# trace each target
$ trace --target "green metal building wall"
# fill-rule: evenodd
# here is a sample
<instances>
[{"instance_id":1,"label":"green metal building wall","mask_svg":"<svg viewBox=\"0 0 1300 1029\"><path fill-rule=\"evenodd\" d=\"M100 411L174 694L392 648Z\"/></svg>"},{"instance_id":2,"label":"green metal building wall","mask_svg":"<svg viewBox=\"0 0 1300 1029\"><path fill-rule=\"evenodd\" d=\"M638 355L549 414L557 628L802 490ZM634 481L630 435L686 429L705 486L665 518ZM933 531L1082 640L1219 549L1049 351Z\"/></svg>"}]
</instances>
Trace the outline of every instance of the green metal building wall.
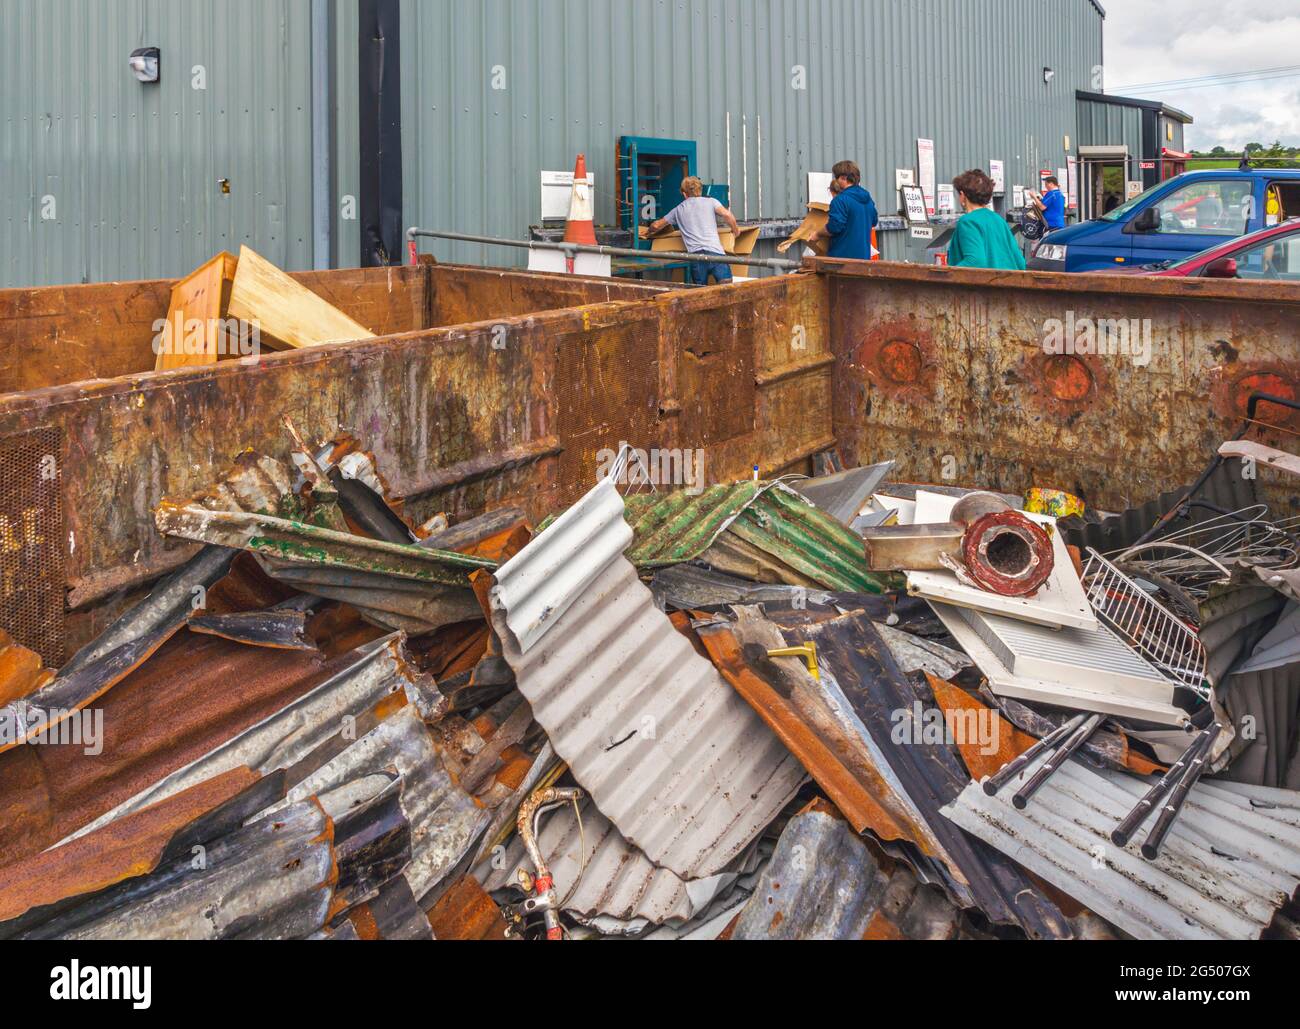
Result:
<instances>
[{"instance_id":1,"label":"green metal building wall","mask_svg":"<svg viewBox=\"0 0 1300 1029\"><path fill-rule=\"evenodd\" d=\"M895 208L894 168L915 166L917 136L935 140L938 182L995 158L1005 161L1008 185L1035 182L1037 168L1065 165L1064 136L1076 134L1075 90L1099 88L1103 15L1090 0L401 0L404 221L432 227L521 238L539 216L539 171L569 168L583 150L597 178L597 221L615 220L615 139L626 134L696 139L704 177L725 181L730 153L733 209L752 218L798 217L804 209L807 171L827 171L839 157L854 157L885 212ZM180 275L218 251L245 242L288 269L313 266L311 0L0 0L0 286ZM329 264L352 265L359 261L357 118L357 13L352 0L323 0L329 15ZM125 66L129 51L145 44L162 48L162 84L140 85ZM519 257L496 248L429 246L441 258L507 264ZM192 66L206 68L207 90L191 89ZM53 195L57 217L42 219L42 199ZM805 68L806 89L793 89L794 66ZM496 66L504 71L506 89L493 89ZM899 240L887 240L886 256L899 256ZM748 204L743 185L748 150Z\"/></svg>"},{"instance_id":2,"label":"green metal building wall","mask_svg":"<svg viewBox=\"0 0 1300 1029\"><path fill-rule=\"evenodd\" d=\"M0 287L180 275L218 251L246 241L275 262L292 267L310 266L310 138L309 5L303 0L0 0ZM148 44L161 47L161 82L139 84L126 66L131 50ZM194 89L195 67L201 66L207 89ZM228 195L217 183L229 179Z\"/></svg>"}]
</instances>

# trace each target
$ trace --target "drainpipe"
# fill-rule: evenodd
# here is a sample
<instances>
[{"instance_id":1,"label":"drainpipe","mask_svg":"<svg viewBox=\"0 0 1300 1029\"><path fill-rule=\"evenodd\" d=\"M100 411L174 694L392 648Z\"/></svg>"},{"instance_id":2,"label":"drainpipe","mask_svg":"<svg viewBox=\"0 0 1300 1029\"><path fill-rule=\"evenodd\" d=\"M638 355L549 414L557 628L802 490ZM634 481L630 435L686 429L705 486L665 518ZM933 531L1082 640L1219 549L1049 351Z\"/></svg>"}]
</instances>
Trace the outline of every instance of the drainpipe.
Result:
<instances>
[{"instance_id":1,"label":"drainpipe","mask_svg":"<svg viewBox=\"0 0 1300 1029\"><path fill-rule=\"evenodd\" d=\"M332 21L330 0L311 0L310 18L311 34L311 134L312 168L312 266L316 269L329 269L332 264L332 152L334 119L331 65Z\"/></svg>"}]
</instances>

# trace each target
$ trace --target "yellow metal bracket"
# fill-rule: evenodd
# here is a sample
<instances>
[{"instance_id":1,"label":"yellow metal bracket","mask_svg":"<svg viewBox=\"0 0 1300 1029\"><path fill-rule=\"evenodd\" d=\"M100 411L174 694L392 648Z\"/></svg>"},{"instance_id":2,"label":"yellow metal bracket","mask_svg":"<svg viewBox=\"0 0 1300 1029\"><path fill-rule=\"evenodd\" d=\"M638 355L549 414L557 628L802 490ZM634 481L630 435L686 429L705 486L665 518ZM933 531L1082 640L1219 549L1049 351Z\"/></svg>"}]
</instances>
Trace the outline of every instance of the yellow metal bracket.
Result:
<instances>
[{"instance_id":1,"label":"yellow metal bracket","mask_svg":"<svg viewBox=\"0 0 1300 1029\"><path fill-rule=\"evenodd\" d=\"M815 643L810 641L797 646L767 650L767 657L796 657L804 659L809 673L815 680L820 681L820 675Z\"/></svg>"}]
</instances>

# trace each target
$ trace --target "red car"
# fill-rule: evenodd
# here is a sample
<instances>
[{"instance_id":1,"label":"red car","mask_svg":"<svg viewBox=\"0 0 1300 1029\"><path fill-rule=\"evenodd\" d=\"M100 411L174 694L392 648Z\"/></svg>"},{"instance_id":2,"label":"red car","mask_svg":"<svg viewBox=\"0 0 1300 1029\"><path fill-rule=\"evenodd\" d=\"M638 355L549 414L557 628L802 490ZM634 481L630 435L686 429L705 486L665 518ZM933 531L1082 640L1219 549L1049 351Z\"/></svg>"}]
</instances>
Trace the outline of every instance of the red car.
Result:
<instances>
[{"instance_id":1,"label":"red car","mask_svg":"<svg viewBox=\"0 0 1300 1029\"><path fill-rule=\"evenodd\" d=\"M1116 274L1159 276L1223 278L1229 279L1300 282L1300 219L1294 219L1229 241L1178 261L1168 261L1114 270Z\"/></svg>"}]
</instances>

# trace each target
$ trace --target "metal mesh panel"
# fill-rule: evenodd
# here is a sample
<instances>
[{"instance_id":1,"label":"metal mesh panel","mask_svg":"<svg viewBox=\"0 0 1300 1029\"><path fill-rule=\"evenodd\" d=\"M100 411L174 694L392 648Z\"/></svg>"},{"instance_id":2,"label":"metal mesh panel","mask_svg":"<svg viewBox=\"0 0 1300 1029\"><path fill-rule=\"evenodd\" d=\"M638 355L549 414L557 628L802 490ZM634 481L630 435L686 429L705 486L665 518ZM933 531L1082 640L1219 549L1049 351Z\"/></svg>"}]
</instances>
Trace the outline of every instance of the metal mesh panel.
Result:
<instances>
[{"instance_id":1,"label":"metal mesh panel","mask_svg":"<svg viewBox=\"0 0 1300 1029\"><path fill-rule=\"evenodd\" d=\"M49 667L58 667L64 658L64 526L61 478L61 430L45 428L0 438L0 624L18 643L37 652Z\"/></svg>"},{"instance_id":2,"label":"metal mesh panel","mask_svg":"<svg viewBox=\"0 0 1300 1029\"><path fill-rule=\"evenodd\" d=\"M627 325L561 335L556 340L557 405L560 443L563 447L558 470L559 502L564 508L578 499L596 484L600 450L616 451L622 442L645 448L670 445L670 441L658 439L659 381L658 320L650 317Z\"/></svg>"}]
</instances>

